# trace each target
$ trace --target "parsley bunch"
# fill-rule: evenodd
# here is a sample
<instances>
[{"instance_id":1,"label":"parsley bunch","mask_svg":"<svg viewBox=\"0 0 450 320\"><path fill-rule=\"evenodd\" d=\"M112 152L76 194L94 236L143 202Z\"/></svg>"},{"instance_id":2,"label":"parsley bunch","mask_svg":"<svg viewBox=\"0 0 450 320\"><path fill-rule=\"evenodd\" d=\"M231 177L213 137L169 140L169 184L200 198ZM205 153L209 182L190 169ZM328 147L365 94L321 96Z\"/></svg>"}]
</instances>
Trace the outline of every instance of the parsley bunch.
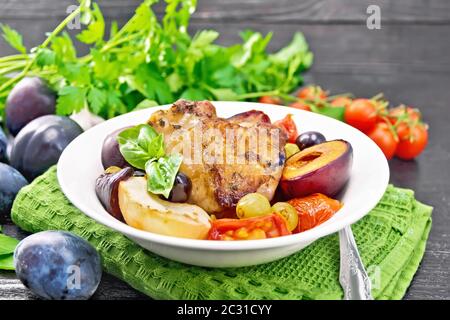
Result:
<instances>
[{"instance_id":1,"label":"parsley bunch","mask_svg":"<svg viewBox=\"0 0 450 320\"><path fill-rule=\"evenodd\" d=\"M214 44L220 33L212 30L203 30L191 37L187 31L191 14L195 11L197 0L166 0L165 16L159 21L151 7L158 0L146 0L137 8L133 17L121 28L114 21L109 31L106 30L104 18L98 5L88 0L82 0L77 10L70 14L48 37L41 45L27 53L20 34L6 25L2 25L3 37L20 54L0 58L0 116L3 112L6 98L15 83L25 76L38 76L44 78L58 94L57 114L68 115L86 108L95 114L108 118L140 108L169 103L179 98L195 100L243 100L256 98L263 95L274 95L290 93L303 81L299 73L311 67L313 56L302 34L297 32L288 46L273 54L267 53L266 48L272 36L271 32L265 36L253 31L241 32L242 43L227 47ZM75 38L89 47L89 55L78 57L72 38L63 29L78 15L85 28ZM13 78L7 76L13 72L17 73Z\"/></svg>"}]
</instances>

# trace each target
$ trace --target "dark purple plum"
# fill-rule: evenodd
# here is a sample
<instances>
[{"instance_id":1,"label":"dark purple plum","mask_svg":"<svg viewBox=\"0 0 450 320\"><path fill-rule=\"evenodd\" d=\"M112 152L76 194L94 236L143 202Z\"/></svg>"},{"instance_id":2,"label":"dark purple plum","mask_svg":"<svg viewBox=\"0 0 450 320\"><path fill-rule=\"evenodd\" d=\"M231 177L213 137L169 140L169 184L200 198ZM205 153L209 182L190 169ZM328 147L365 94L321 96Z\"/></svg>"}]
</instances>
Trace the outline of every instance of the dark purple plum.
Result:
<instances>
[{"instance_id":1,"label":"dark purple plum","mask_svg":"<svg viewBox=\"0 0 450 320\"><path fill-rule=\"evenodd\" d=\"M100 256L93 246L80 237L68 232L56 231L45 231L31 235L20 242L14 251L14 262L16 274L22 283L34 293L43 299L66 300L85 300L90 298L96 290L101 279L102 272Z\"/></svg>"},{"instance_id":2,"label":"dark purple plum","mask_svg":"<svg viewBox=\"0 0 450 320\"><path fill-rule=\"evenodd\" d=\"M8 140L1 127L0 128L0 162L6 162L7 158L7 150Z\"/></svg>"},{"instance_id":3,"label":"dark purple plum","mask_svg":"<svg viewBox=\"0 0 450 320\"><path fill-rule=\"evenodd\" d=\"M131 127L126 127L114 131L108 135L105 139L103 143L101 154L102 166L106 169L112 166L123 168L129 165L120 152L119 145L117 141L117 137L120 133L126 129Z\"/></svg>"},{"instance_id":4,"label":"dark purple plum","mask_svg":"<svg viewBox=\"0 0 450 320\"><path fill-rule=\"evenodd\" d=\"M23 127L33 120L41 116L55 113L55 94L47 85L43 80L37 77L26 77L16 84L9 94L6 103L6 125L10 133L15 137Z\"/></svg>"},{"instance_id":5,"label":"dark purple plum","mask_svg":"<svg viewBox=\"0 0 450 320\"><path fill-rule=\"evenodd\" d=\"M15 169L12 167L3 163L0 163L0 218L4 218L9 217L10 211L14 200L17 194L21 188L28 184L27 180Z\"/></svg>"},{"instance_id":6,"label":"dark purple plum","mask_svg":"<svg viewBox=\"0 0 450 320\"><path fill-rule=\"evenodd\" d=\"M69 118L55 115L47 115L34 120L22 129L15 139L11 152L10 159L10 164L18 170L30 181L44 172L58 161L61 154L67 145L74 139L83 132L80 126L74 121Z\"/></svg>"}]
</instances>

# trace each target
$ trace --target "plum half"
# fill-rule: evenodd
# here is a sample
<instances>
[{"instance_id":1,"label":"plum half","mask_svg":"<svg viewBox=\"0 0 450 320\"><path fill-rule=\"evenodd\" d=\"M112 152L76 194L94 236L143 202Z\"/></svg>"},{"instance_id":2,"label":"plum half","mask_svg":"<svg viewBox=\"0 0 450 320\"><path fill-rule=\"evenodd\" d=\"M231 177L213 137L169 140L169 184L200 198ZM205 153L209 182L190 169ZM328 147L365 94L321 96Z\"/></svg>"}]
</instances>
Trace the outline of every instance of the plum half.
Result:
<instances>
[{"instance_id":1,"label":"plum half","mask_svg":"<svg viewBox=\"0 0 450 320\"><path fill-rule=\"evenodd\" d=\"M134 171L132 168L128 167L121 169L117 167L110 167L103 173L97 178L95 185L95 191L98 198L105 209L109 213L114 217L119 220L124 221L123 216L119 206L118 191L120 182L124 181L133 176Z\"/></svg>"},{"instance_id":2,"label":"plum half","mask_svg":"<svg viewBox=\"0 0 450 320\"><path fill-rule=\"evenodd\" d=\"M342 140L332 140L334 141L325 142L308 148L295 154L288 159L283 170L280 185L284 195L288 199L306 196L315 193L321 193L331 197L337 194L343 187L348 180L350 175L353 158L353 149L349 142Z\"/></svg>"}]
</instances>

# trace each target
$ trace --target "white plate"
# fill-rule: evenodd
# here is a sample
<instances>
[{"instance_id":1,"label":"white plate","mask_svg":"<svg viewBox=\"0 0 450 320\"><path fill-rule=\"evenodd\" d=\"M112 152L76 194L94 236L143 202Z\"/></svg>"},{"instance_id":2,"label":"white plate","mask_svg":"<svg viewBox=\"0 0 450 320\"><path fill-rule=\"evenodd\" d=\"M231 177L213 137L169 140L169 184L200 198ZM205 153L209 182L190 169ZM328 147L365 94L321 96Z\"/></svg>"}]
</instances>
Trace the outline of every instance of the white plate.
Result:
<instances>
[{"instance_id":1,"label":"white plate","mask_svg":"<svg viewBox=\"0 0 450 320\"><path fill-rule=\"evenodd\" d=\"M189 264L211 267L238 267L265 263L285 257L299 251L319 238L332 234L362 218L377 204L386 189L389 178L389 167L383 154L376 144L361 132L339 121L317 114L286 107L263 104L240 102L213 102L219 116L226 117L252 109L264 111L274 122L289 113L293 114L300 133L312 130L322 132L328 140L341 139L349 141L353 148L353 164L350 180L345 191L341 196L344 206L328 221L308 231L293 235L270 239L242 241L225 241L195 240L171 237L139 230L117 220L106 212L97 198L94 187L96 178L103 172L100 153L103 141L107 135L116 129L145 122L154 111L171 107L168 106L157 107L125 114L105 122L87 131L75 139L64 151L58 163L57 172L59 182L64 193L73 204L91 218L123 234L150 251L164 257Z\"/></svg>"}]
</instances>

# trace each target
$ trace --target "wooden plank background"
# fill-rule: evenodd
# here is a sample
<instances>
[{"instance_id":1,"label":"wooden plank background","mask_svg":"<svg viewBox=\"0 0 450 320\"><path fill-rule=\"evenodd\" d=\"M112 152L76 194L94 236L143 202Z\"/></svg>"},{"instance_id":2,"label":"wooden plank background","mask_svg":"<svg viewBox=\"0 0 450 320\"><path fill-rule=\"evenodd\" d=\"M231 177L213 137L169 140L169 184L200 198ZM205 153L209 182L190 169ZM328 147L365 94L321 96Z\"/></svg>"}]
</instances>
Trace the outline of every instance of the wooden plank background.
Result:
<instances>
[{"instance_id":1,"label":"wooden plank background","mask_svg":"<svg viewBox=\"0 0 450 320\"><path fill-rule=\"evenodd\" d=\"M308 83L317 83L334 93L351 92L358 96L369 97L382 91L393 104L404 103L422 108L425 120L430 124L430 143L425 153L416 161L406 162L395 160L391 161L391 182L397 185L414 189L418 199L435 207L433 227L424 260L406 296L407 299L450 299L450 211L450 171L448 165L450 158L449 128L450 78L450 1L446 0L290 0L199 0L198 9L192 19L191 30L214 29L220 31L219 43L229 44L239 41L238 32L248 28L265 32L274 31L274 36L269 48L275 50L288 43L294 32L303 31L315 55L314 66L305 78ZM0 0L0 23L7 23L23 34L28 47L38 45L45 37L45 32L52 30L66 14L66 7L77 2L65 0ZM95 297L101 299L127 298L136 299L144 297L112 277L106 275ZM99 2L107 20L115 19L121 24L129 18L140 0L109 0ZM0 298L28 299L33 297L11 273L0 273ZM368 30L366 26L366 9L371 3L381 7L381 30ZM13 53L0 39L0 56ZM23 236L15 227L6 226L7 233ZM163 14L163 6L158 4L155 9L159 14Z\"/></svg>"}]
</instances>

